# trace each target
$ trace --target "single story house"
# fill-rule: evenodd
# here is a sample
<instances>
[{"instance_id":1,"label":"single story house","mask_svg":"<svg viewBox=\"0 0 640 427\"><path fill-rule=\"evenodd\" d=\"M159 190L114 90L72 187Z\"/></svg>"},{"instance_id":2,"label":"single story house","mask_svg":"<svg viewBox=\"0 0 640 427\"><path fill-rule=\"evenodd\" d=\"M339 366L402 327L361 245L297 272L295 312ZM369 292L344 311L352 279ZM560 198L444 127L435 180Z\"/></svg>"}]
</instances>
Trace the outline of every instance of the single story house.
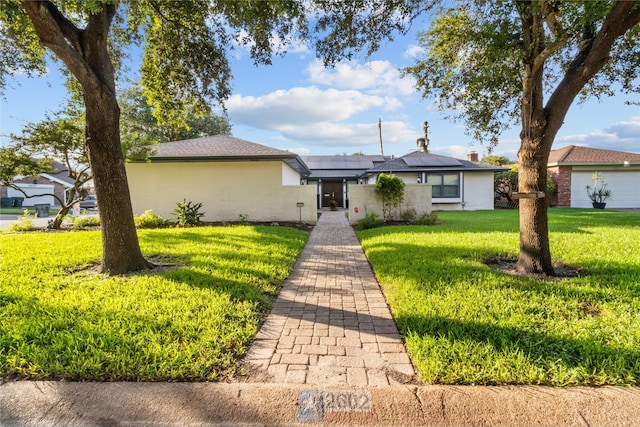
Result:
<instances>
[{"instance_id":1,"label":"single story house","mask_svg":"<svg viewBox=\"0 0 640 427\"><path fill-rule=\"evenodd\" d=\"M592 176L599 171L602 179L608 183L608 188L612 193L612 198L606 202L608 208L640 208L640 154L584 147L571 145L557 150L551 150L548 162L548 173L556 183L557 189L557 207L592 207L592 203L587 194L586 185L593 187Z\"/></svg>"},{"instance_id":2,"label":"single story house","mask_svg":"<svg viewBox=\"0 0 640 427\"><path fill-rule=\"evenodd\" d=\"M203 221L236 221L242 218L254 222L289 221L315 223L317 219L316 198L316 188L305 184L310 171L297 154L240 139L227 135L218 135L160 144L148 161L130 162L126 166L134 214L138 215L149 209L167 219L173 217L172 212L183 199L195 203L202 203Z\"/></svg>"},{"instance_id":3,"label":"single story house","mask_svg":"<svg viewBox=\"0 0 640 427\"><path fill-rule=\"evenodd\" d=\"M74 181L68 174L66 166L54 160L52 164L53 171L48 173L43 173L37 176L27 177L16 176L13 183L23 190L29 196L33 195L37 197L25 198L24 194L12 187L0 186L0 198L24 198L22 206L33 206L36 204L48 204L53 206L58 204L53 194L66 202L68 191L73 187Z\"/></svg>"},{"instance_id":4,"label":"single story house","mask_svg":"<svg viewBox=\"0 0 640 427\"><path fill-rule=\"evenodd\" d=\"M362 177L368 169L371 169L377 165L385 162L389 157L385 157L381 155L336 155L332 156L300 156L310 170L310 175L306 178L309 185L315 185L317 189L317 205L318 209L329 206L330 200L335 200L338 207L348 208L350 194L349 189L349 185L362 184Z\"/></svg>"},{"instance_id":5,"label":"single story house","mask_svg":"<svg viewBox=\"0 0 640 427\"><path fill-rule=\"evenodd\" d=\"M494 206L494 174L508 169L503 167L478 163L477 153L470 153L467 160L458 159L425 152L421 150L417 150L401 157L390 159L369 169L362 175L363 183L375 183L379 174L386 173L397 175L407 184L431 184L432 210L492 210Z\"/></svg>"}]
</instances>

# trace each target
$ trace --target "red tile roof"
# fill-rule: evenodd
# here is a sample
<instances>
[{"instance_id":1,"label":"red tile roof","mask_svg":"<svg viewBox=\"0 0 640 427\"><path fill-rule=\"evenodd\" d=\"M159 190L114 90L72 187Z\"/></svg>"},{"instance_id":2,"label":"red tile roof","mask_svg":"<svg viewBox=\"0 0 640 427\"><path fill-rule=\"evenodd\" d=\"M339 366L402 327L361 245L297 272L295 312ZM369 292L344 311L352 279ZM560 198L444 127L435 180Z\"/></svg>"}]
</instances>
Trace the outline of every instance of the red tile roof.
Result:
<instances>
[{"instance_id":1,"label":"red tile roof","mask_svg":"<svg viewBox=\"0 0 640 427\"><path fill-rule=\"evenodd\" d=\"M640 162L640 154L609 150L598 149L571 145L560 149L551 150L548 162L549 165L556 164L581 164L588 163L599 164L622 163L626 161L633 162Z\"/></svg>"}]
</instances>

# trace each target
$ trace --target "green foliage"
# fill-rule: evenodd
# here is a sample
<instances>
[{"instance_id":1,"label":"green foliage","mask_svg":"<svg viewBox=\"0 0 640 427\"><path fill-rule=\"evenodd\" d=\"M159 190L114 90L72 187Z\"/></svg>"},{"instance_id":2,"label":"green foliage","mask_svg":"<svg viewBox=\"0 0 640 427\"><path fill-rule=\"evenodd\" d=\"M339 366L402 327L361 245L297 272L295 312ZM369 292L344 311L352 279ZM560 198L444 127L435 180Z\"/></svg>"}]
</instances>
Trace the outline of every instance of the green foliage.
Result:
<instances>
[{"instance_id":1,"label":"green foliage","mask_svg":"<svg viewBox=\"0 0 640 427\"><path fill-rule=\"evenodd\" d=\"M376 213L370 212L365 215L365 217L358 220L355 226L356 230L364 230L372 228L380 227L384 225L384 221L381 219L379 217Z\"/></svg>"},{"instance_id":2,"label":"green foliage","mask_svg":"<svg viewBox=\"0 0 640 427\"><path fill-rule=\"evenodd\" d=\"M88 164L84 135L84 119L73 102L68 102L65 108L51 115L47 114L45 120L36 123L30 122L24 126L20 135L10 135L13 145L0 150L0 180L9 180L6 184L18 189L12 182L13 176L17 175L28 176L37 176L43 173L57 173L64 172L72 181L72 185L66 194L66 199L55 193L49 193L61 207L59 214L50 226L54 228L59 228L64 217L78 200L85 192L83 186L92 179L92 174Z\"/></svg>"},{"instance_id":3,"label":"green foliage","mask_svg":"<svg viewBox=\"0 0 640 427\"><path fill-rule=\"evenodd\" d=\"M375 187L376 196L381 200L383 212L384 220L387 221L392 219L392 209L397 208L404 199L404 192L405 184L398 176L381 173L378 177Z\"/></svg>"},{"instance_id":4,"label":"green foliage","mask_svg":"<svg viewBox=\"0 0 640 427\"><path fill-rule=\"evenodd\" d=\"M579 269L580 275L561 279L545 279L512 275L486 265L485 260L515 261L518 248L518 212L509 210L462 212L438 212L441 223L438 227L397 226L357 232L363 247L389 302L412 359L422 379L428 384L544 384L552 386L622 384L637 386L640 382L640 296L640 231L638 214L586 209L549 209L551 248L559 263Z\"/></svg>"},{"instance_id":5,"label":"green foliage","mask_svg":"<svg viewBox=\"0 0 640 427\"><path fill-rule=\"evenodd\" d=\"M595 172L592 177L594 183L593 187L587 185L586 189L588 196L593 203L603 203L607 200L612 199L612 194L611 190L607 188L608 184L602 177L600 172Z\"/></svg>"},{"instance_id":6,"label":"green foliage","mask_svg":"<svg viewBox=\"0 0 640 427\"><path fill-rule=\"evenodd\" d=\"M442 8L432 21L429 29L421 34L419 42L426 54L403 71L414 76L418 87L425 98L434 98L448 118L464 120L469 133L477 140L496 144L500 133L513 125L520 123L524 72L523 58L534 53L534 48L545 52L535 59L545 65L544 84L550 94L553 85L561 81L564 73L581 64L578 54L585 55L584 47L591 47L592 40L598 35L596 29L607 28L603 24L616 4L611 2L558 2L545 10L536 2L492 2L477 1L456 3ZM581 95L583 99L589 96L611 96L616 93L612 88L621 87L624 92L638 92L640 45L638 41L637 11L625 24L637 23L633 28L614 42L607 65L585 85ZM537 22L553 22L554 28L545 28L542 38L536 34L525 39L524 31L530 18ZM621 22L608 22L615 27L623 28ZM560 90L567 89L558 84Z\"/></svg>"},{"instance_id":7,"label":"green foliage","mask_svg":"<svg viewBox=\"0 0 640 427\"><path fill-rule=\"evenodd\" d=\"M238 217L238 222L242 225L246 225L248 222L249 215L247 214L239 214Z\"/></svg>"},{"instance_id":8,"label":"green foliage","mask_svg":"<svg viewBox=\"0 0 640 427\"><path fill-rule=\"evenodd\" d=\"M0 378L102 381L212 381L229 379L239 369L240 360L257 332L261 319L269 309L270 301L288 275L306 241L307 234L294 228L268 227L203 227L186 230L171 228L138 231L142 250L157 264L166 265L150 274L137 274L114 277L97 274L90 269L100 260L101 244L99 231L52 233L0 234L0 290Z\"/></svg>"},{"instance_id":9,"label":"green foliage","mask_svg":"<svg viewBox=\"0 0 640 427\"><path fill-rule=\"evenodd\" d=\"M429 214L423 214L411 221L411 224L414 225L429 226L434 225L438 223L438 219L437 214L436 212L433 212Z\"/></svg>"},{"instance_id":10,"label":"green foliage","mask_svg":"<svg viewBox=\"0 0 640 427\"><path fill-rule=\"evenodd\" d=\"M499 166L505 166L515 163L512 161L505 156L489 155L491 156L486 156L481 159L480 163L489 164Z\"/></svg>"},{"instance_id":11,"label":"green foliage","mask_svg":"<svg viewBox=\"0 0 640 427\"><path fill-rule=\"evenodd\" d=\"M96 227L100 226L100 217L96 215L84 215L74 218L72 224L72 228L85 228Z\"/></svg>"},{"instance_id":12,"label":"green foliage","mask_svg":"<svg viewBox=\"0 0 640 427\"><path fill-rule=\"evenodd\" d=\"M52 171L50 159L36 159L31 157L30 153L16 146L10 146L8 147L0 147L0 185L11 186L16 175L27 176L34 176L44 172L48 172Z\"/></svg>"},{"instance_id":13,"label":"green foliage","mask_svg":"<svg viewBox=\"0 0 640 427\"><path fill-rule=\"evenodd\" d=\"M510 170L497 173L494 176L494 190L495 192L511 201L512 192L518 192L518 170L517 166L513 166ZM551 177L547 176L546 180L547 184L546 189L546 194L549 195L554 193L556 189L556 185Z\"/></svg>"},{"instance_id":14,"label":"green foliage","mask_svg":"<svg viewBox=\"0 0 640 427\"><path fill-rule=\"evenodd\" d=\"M134 221L137 228L157 228L165 226L167 221L165 221L163 217L152 212L152 210L146 210L143 214L134 217Z\"/></svg>"},{"instance_id":15,"label":"green foliage","mask_svg":"<svg viewBox=\"0 0 640 427\"><path fill-rule=\"evenodd\" d=\"M190 201L188 202L184 198L182 202L177 203L177 208L172 211L172 213L176 218L178 226L183 227L195 226L200 225L201 221L200 218L205 214L199 211L202 207L202 203L194 203Z\"/></svg>"},{"instance_id":16,"label":"green foliage","mask_svg":"<svg viewBox=\"0 0 640 427\"><path fill-rule=\"evenodd\" d=\"M27 209L24 209L22 216L20 216L16 222L12 223L9 227L10 230L18 232L23 231L29 231L36 230L33 223L34 217Z\"/></svg>"},{"instance_id":17,"label":"green foliage","mask_svg":"<svg viewBox=\"0 0 640 427\"><path fill-rule=\"evenodd\" d=\"M155 144L212 135L231 134L231 125L226 117L216 115L211 112L199 115L192 111L185 116L184 127L171 125L159 125L153 114L153 109L140 86L134 85L124 90L119 98L119 104L121 108L121 141L125 157L129 160L146 160L154 151Z\"/></svg>"}]
</instances>

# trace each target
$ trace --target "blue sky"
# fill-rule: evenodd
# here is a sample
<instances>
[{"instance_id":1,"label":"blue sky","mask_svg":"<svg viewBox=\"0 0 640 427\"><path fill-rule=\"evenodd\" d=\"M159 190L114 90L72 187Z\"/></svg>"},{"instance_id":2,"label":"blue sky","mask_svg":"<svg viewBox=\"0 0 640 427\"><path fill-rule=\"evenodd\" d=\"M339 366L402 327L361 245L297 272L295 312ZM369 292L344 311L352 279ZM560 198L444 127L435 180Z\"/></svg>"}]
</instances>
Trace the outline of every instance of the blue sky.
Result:
<instances>
[{"instance_id":1,"label":"blue sky","mask_svg":"<svg viewBox=\"0 0 640 427\"><path fill-rule=\"evenodd\" d=\"M246 50L237 47L232 53L233 93L227 104L228 114L236 137L305 155L320 155L362 152L366 154L379 154L378 118L382 120L382 136L385 155L402 155L416 149L415 140L423 135L422 122L429 121L430 152L461 158L472 150L484 155L488 148L475 142L465 132L462 124L445 120L431 100L421 98L410 77L401 77L399 69L414 63L415 56L420 54L416 39L417 27L410 34L386 45L370 58L360 57L330 69L323 68L313 51L304 45L290 46L285 58L275 57L271 66L255 66ZM573 104L557 137L553 148L575 145L640 153L640 107L625 105L625 97L621 96L590 101L584 104ZM46 76L39 78L19 76L11 81L0 104L0 134L18 133L26 122L42 120L47 111L54 111L61 105L66 93L58 72L53 65ZM519 143L519 128L514 128L502 135L493 153L515 159ZM5 145L9 140L3 136L0 141Z\"/></svg>"}]
</instances>

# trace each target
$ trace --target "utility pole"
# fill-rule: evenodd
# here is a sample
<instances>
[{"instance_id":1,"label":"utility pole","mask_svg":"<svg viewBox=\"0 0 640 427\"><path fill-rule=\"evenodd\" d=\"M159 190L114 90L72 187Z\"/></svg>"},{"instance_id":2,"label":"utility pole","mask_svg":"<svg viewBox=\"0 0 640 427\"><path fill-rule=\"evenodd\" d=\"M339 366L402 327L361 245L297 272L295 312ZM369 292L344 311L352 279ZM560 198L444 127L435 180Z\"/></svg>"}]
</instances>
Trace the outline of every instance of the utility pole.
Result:
<instances>
[{"instance_id":1,"label":"utility pole","mask_svg":"<svg viewBox=\"0 0 640 427\"><path fill-rule=\"evenodd\" d=\"M379 130L379 136L380 150L381 156L384 156L383 146L382 137L382 128L381 119L379 118L378 126Z\"/></svg>"}]
</instances>

